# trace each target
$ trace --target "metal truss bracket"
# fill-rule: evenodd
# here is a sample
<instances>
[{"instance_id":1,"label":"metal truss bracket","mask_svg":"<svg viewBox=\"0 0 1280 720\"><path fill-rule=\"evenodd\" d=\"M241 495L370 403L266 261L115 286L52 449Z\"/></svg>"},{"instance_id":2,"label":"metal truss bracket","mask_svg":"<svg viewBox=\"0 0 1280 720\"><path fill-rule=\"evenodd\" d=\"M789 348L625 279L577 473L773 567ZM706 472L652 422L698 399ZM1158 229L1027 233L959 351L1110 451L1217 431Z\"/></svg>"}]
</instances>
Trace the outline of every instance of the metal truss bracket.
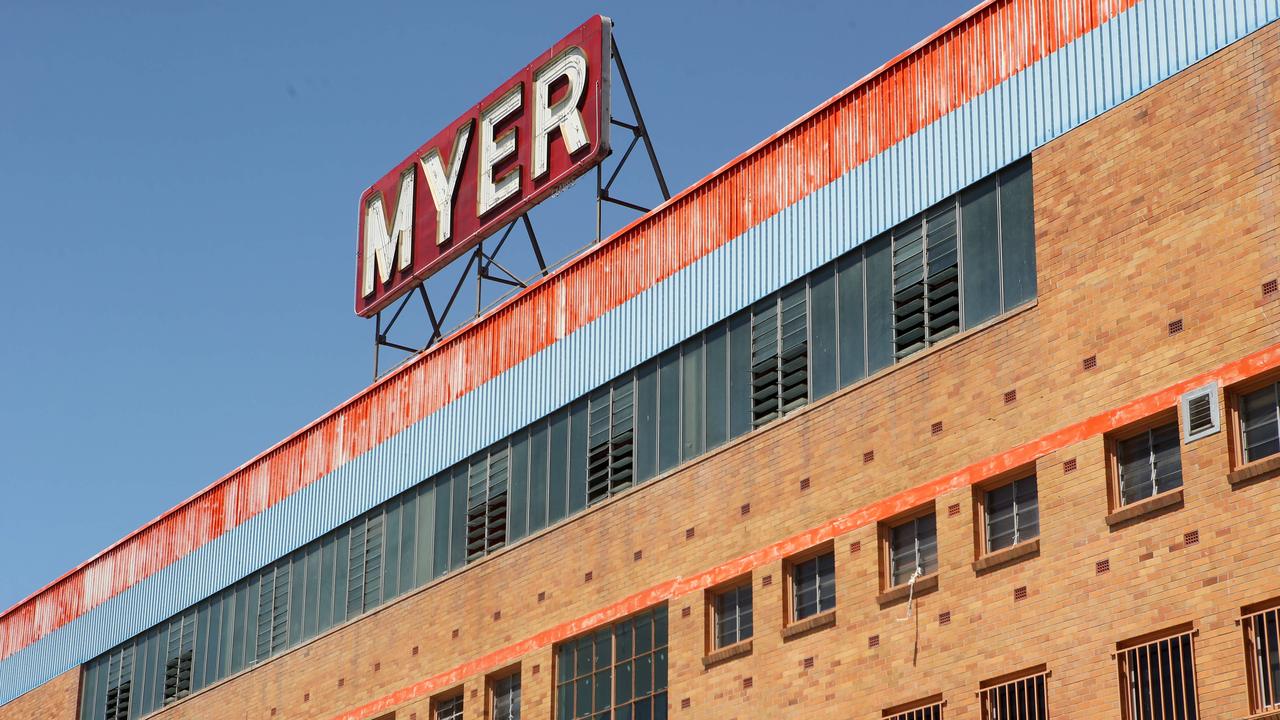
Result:
<instances>
[{"instance_id":1,"label":"metal truss bracket","mask_svg":"<svg viewBox=\"0 0 1280 720\"><path fill-rule=\"evenodd\" d=\"M465 285L470 276L475 278L475 304L473 318L482 312L485 283L494 283L509 288L525 288L527 284L498 261L497 256L508 241L517 225L522 226L537 264L541 276L547 276L549 270L527 211L508 224L491 250L486 252L484 242L479 243L469 256L466 265L455 284L443 309L437 312L426 289L425 283L420 283L415 290L405 294L384 324L383 310L376 313L375 320L373 379L377 379L381 375L380 350L385 347L413 354L426 350L442 338ZM388 338L407 306L413 301L415 296L420 299L430 327L428 338L420 347L414 347Z\"/></svg>"},{"instance_id":2,"label":"metal truss bracket","mask_svg":"<svg viewBox=\"0 0 1280 720\"><path fill-rule=\"evenodd\" d=\"M604 177L603 163L596 166L596 243L602 239L603 205L607 202L642 213L648 212L651 208L611 195L610 191L621 170L638 145L643 142L652 169L664 201L670 199L670 193L657 157L651 137L646 126L616 41L612 43L612 59L616 66L632 112L633 122L627 122L610 117L610 125L631 131L632 138L606 181Z\"/></svg>"}]
</instances>

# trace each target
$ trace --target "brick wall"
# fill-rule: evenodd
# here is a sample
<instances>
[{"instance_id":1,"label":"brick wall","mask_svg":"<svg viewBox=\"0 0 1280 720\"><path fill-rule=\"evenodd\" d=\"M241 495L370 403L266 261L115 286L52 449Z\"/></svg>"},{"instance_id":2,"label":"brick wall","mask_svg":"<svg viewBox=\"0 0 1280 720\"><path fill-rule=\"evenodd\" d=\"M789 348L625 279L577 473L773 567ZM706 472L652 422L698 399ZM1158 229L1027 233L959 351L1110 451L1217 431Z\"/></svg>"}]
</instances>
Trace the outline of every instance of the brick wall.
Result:
<instances>
[{"instance_id":1,"label":"brick wall","mask_svg":"<svg viewBox=\"0 0 1280 720\"><path fill-rule=\"evenodd\" d=\"M1201 717L1238 718L1248 715L1238 615L1242 605L1280 596L1280 478L1267 477L1232 489L1227 432L1184 447L1184 502L1115 528L1107 526L1106 453L1101 429L1133 421L1172 398L1139 399L1280 343L1280 293L1263 296L1261 284L1280 275L1280 95L1280 25L1274 24L1039 150L1034 159L1040 297L1036 305L964 335L409 596L162 711L167 720L328 720L340 714L372 718L393 710L399 720L429 720L430 698L463 685L470 718L482 718L485 675L519 663L523 678L523 717L551 718L553 641L614 614L666 598L670 616L670 715L683 718L792 717L878 718L881 709L941 692L949 719L978 717L978 682L1032 665L1047 664L1050 707L1055 718L1119 717L1115 643L1184 622L1194 623ZM973 483L1014 461L1008 451L1016 448L1036 460L1042 526L1039 555L975 574ZM876 521L927 500L937 507L940 563L937 589L917 598L910 619L903 599L881 604ZM829 540L837 552L836 625L783 640L784 556ZM756 592L753 652L705 670L704 586L749 571ZM0 718L73 718L79 673L72 671L0 709ZM1183 545L1188 531L1199 531L1199 543ZM1170 335L1168 323L1181 319L1183 331Z\"/></svg>"}]
</instances>

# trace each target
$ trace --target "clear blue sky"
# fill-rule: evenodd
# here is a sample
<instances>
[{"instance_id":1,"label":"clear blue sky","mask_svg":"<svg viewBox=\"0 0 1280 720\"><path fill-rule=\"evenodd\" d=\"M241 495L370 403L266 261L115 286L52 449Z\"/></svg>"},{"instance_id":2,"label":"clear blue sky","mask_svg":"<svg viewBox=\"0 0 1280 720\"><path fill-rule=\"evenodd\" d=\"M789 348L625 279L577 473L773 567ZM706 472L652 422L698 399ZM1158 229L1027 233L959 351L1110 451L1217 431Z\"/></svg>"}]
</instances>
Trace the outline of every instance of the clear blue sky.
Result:
<instances>
[{"instance_id":1,"label":"clear blue sky","mask_svg":"<svg viewBox=\"0 0 1280 720\"><path fill-rule=\"evenodd\" d=\"M8 607L360 390L370 381L372 326L352 313L357 200L367 185L569 30L596 12L609 15L673 192L683 189L968 9L977 0L917 0L913 2L685 2L353 2L129 3L5 3L0 12L0 501L0 609ZM540 234L556 258L589 242L594 220L586 182L534 213ZM651 191L638 174L627 185L637 197Z\"/></svg>"}]
</instances>

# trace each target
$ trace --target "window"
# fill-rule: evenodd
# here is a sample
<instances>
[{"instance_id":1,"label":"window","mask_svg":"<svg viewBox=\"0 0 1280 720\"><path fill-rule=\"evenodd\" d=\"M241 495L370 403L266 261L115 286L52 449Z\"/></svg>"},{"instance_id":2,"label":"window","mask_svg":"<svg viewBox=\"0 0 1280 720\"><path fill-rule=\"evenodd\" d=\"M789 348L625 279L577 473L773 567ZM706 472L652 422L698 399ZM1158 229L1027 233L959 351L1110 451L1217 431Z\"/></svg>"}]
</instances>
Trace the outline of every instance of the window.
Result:
<instances>
[{"instance_id":1,"label":"window","mask_svg":"<svg viewBox=\"0 0 1280 720\"><path fill-rule=\"evenodd\" d=\"M758 427L806 403L808 399L808 336L805 282L797 282L780 293L757 304L752 317L751 334L752 419L753 427Z\"/></svg>"},{"instance_id":2,"label":"window","mask_svg":"<svg viewBox=\"0 0 1280 720\"><path fill-rule=\"evenodd\" d=\"M1116 466L1119 497L1119 504L1127 505L1182 486L1180 439L1177 423L1173 422L1146 430L1126 439L1120 439L1115 444Z\"/></svg>"},{"instance_id":3,"label":"window","mask_svg":"<svg viewBox=\"0 0 1280 720\"><path fill-rule=\"evenodd\" d=\"M1198 717L1192 634L1190 631L1120 649L1117 655L1121 685L1123 720L1193 720Z\"/></svg>"},{"instance_id":4,"label":"window","mask_svg":"<svg viewBox=\"0 0 1280 720\"><path fill-rule=\"evenodd\" d=\"M988 491L984 495L986 552L993 552L1039 536L1038 504L1036 479L1033 475Z\"/></svg>"},{"instance_id":5,"label":"window","mask_svg":"<svg viewBox=\"0 0 1280 720\"><path fill-rule=\"evenodd\" d=\"M163 703L167 705L183 698L190 694L192 685L193 655L196 616L196 612L188 612L182 616L170 621L168 630Z\"/></svg>"},{"instance_id":6,"label":"window","mask_svg":"<svg viewBox=\"0 0 1280 720\"><path fill-rule=\"evenodd\" d=\"M517 672L495 681L492 685L492 720L520 720L520 699L521 689L520 676Z\"/></svg>"},{"instance_id":7,"label":"window","mask_svg":"<svg viewBox=\"0 0 1280 720\"><path fill-rule=\"evenodd\" d=\"M1255 713L1280 710L1280 607L1272 607L1267 610L1246 614L1242 619L1246 643L1249 691L1251 710Z\"/></svg>"},{"instance_id":8,"label":"window","mask_svg":"<svg viewBox=\"0 0 1280 720\"><path fill-rule=\"evenodd\" d=\"M894 339L895 359L900 359L958 332L960 327L957 214L958 196L951 198L898 226L892 232Z\"/></svg>"},{"instance_id":9,"label":"window","mask_svg":"<svg viewBox=\"0 0 1280 720\"><path fill-rule=\"evenodd\" d=\"M995 680L982 683L979 693L983 720L1047 720L1049 716L1046 689L1047 673L1041 669L1033 674L1010 680Z\"/></svg>"},{"instance_id":10,"label":"window","mask_svg":"<svg viewBox=\"0 0 1280 720\"><path fill-rule=\"evenodd\" d=\"M268 568L262 573L258 585L256 656L258 661L264 660L284 647L287 640L288 596L290 567L287 561Z\"/></svg>"},{"instance_id":11,"label":"window","mask_svg":"<svg viewBox=\"0 0 1280 720\"><path fill-rule=\"evenodd\" d=\"M631 485L633 478L634 418L634 383L629 376L592 394L589 399L587 490L587 505L596 503Z\"/></svg>"},{"instance_id":12,"label":"window","mask_svg":"<svg viewBox=\"0 0 1280 720\"><path fill-rule=\"evenodd\" d=\"M798 621L834 609L836 600L835 575L835 560L833 552L828 551L814 557L795 563L791 567L792 598L792 621Z\"/></svg>"},{"instance_id":13,"label":"window","mask_svg":"<svg viewBox=\"0 0 1280 720\"><path fill-rule=\"evenodd\" d=\"M943 702L939 699L941 695L926 700L913 702L905 706L901 706L883 711L881 716L885 720L943 720Z\"/></svg>"},{"instance_id":14,"label":"window","mask_svg":"<svg viewBox=\"0 0 1280 720\"><path fill-rule=\"evenodd\" d=\"M590 717L594 720L665 720L667 713L667 608L663 605L580 638L563 643L556 650L557 677L555 703L555 717L560 720Z\"/></svg>"},{"instance_id":15,"label":"window","mask_svg":"<svg viewBox=\"0 0 1280 720\"><path fill-rule=\"evenodd\" d=\"M466 561L471 562L499 549L505 545L507 533L507 510L509 463L508 446L503 443L472 459L467 472L467 516Z\"/></svg>"},{"instance_id":16,"label":"window","mask_svg":"<svg viewBox=\"0 0 1280 720\"><path fill-rule=\"evenodd\" d=\"M348 564L348 617L353 617L380 604L381 600L381 582L383 551L383 518L381 513L376 512L356 521L350 532Z\"/></svg>"},{"instance_id":17,"label":"window","mask_svg":"<svg viewBox=\"0 0 1280 720\"><path fill-rule=\"evenodd\" d=\"M433 720L463 720L464 700L462 693L449 698L437 701L435 705L433 716Z\"/></svg>"},{"instance_id":18,"label":"window","mask_svg":"<svg viewBox=\"0 0 1280 720\"><path fill-rule=\"evenodd\" d=\"M1276 383L1244 395L1240 401L1240 417L1241 417L1243 460L1247 463L1280 453L1280 383Z\"/></svg>"},{"instance_id":19,"label":"window","mask_svg":"<svg viewBox=\"0 0 1280 720\"><path fill-rule=\"evenodd\" d=\"M105 697L106 709L105 720L127 720L130 715L132 690L133 660L134 649L130 647L114 655L109 662L107 671L108 675Z\"/></svg>"},{"instance_id":20,"label":"window","mask_svg":"<svg viewBox=\"0 0 1280 720\"><path fill-rule=\"evenodd\" d=\"M744 641L752 637L753 631L753 600L751 583L749 581L738 586L718 593L713 596L713 648L723 648Z\"/></svg>"},{"instance_id":21,"label":"window","mask_svg":"<svg viewBox=\"0 0 1280 720\"><path fill-rule=\"evenodd\" d=\"M895 587L909 582L913 576L925 576L937 571L937 553L936 522L934 513L931 512L893 527L889 532L889 571L890 587Z\"/></svg>"}]
</instances>

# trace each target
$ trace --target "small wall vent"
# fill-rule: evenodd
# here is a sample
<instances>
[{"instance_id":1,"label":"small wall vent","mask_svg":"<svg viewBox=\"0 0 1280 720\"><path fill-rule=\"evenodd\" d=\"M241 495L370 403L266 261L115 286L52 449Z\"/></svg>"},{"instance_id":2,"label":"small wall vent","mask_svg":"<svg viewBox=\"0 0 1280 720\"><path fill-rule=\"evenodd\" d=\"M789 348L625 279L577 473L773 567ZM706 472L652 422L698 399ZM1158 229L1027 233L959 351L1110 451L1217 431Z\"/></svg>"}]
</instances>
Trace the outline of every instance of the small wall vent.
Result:
<instances>
[{"instance_id":1,"label":"small wall vent","mask_svg":"<svg viewBox=\"0 0 1280 720\"><path fill-rule=\"evenodd\" d=\"M1214 382L1183 394L1179 400L1184 443L1189 443L1220 432L1221 426L1221 417L1218 384Z\"/></svg>"}]
</instances>

